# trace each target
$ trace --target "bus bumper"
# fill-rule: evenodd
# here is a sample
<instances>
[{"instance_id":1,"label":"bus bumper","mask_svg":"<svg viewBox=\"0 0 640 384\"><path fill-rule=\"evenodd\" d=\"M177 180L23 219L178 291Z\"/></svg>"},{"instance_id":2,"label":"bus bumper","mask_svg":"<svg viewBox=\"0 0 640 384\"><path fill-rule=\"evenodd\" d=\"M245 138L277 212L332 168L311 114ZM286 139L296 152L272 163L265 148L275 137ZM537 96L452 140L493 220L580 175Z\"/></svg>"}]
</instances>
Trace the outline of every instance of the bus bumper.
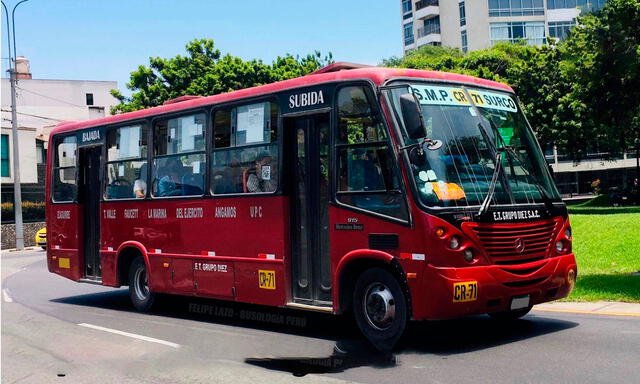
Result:
<instances>
[{"instance_id":1,"label":"bus bumper","mask_svg":"<svg viewBox=\"0 0 640 384\"><path fill-rule=\"evenodd\" d=\"M418 286L419 292L412 292L413 320L431 319L445 319L510 310L513 297L529 297L529 304L533 305L558 299L568 296L574 286L577 269L574 253L559 256L521 265L494 265L459 268L444 268L426 265L421 281ZM477 282L477 299L470 298L466 301L455 300L454 283Z\"/></svg>"}]
</instances>

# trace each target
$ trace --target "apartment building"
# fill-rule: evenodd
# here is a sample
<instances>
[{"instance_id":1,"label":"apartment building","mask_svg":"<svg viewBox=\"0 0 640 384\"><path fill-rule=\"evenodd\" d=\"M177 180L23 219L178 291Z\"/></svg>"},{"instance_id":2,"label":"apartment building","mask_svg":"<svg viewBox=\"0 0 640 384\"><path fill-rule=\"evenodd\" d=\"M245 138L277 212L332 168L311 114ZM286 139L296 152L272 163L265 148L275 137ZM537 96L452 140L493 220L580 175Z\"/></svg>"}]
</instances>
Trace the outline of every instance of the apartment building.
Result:
<instances>
[{"instance_id":1,"label":"apartment building","mask_svg":"<svg viewBox=\"0 0 640 384\"><path fill-rule=\"evenodd\" d=\"M498 42L524 40L529 44L538 45L545 43L547 36L562 40L576 23L576 18L583 12L593 11L601 8L606 0L418 0L400 0L401 7L402 32L404 53L427 44L461 48L464 51L484 49Z\"/></svg>"}]
</instances>

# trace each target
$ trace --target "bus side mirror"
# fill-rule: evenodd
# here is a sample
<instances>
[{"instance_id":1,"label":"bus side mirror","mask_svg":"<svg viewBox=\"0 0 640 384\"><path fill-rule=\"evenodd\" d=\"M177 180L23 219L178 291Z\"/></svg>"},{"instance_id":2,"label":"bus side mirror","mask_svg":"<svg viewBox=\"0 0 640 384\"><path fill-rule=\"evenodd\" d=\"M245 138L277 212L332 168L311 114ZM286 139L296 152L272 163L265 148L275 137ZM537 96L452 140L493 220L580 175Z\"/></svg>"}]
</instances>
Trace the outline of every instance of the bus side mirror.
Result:
<instances>
[{"instance_id":1,"label":"bus side mirror","mask_svg":"<svg viewBox=\"0 0 640 384\"><path fill-rule=\"evenodd\" d=\"M410 93L400 95L400 102L401 110L406 131L410 139L420 139L426 137L426 131L419 102L414 94Z\"/></svg>"}]
</instances>

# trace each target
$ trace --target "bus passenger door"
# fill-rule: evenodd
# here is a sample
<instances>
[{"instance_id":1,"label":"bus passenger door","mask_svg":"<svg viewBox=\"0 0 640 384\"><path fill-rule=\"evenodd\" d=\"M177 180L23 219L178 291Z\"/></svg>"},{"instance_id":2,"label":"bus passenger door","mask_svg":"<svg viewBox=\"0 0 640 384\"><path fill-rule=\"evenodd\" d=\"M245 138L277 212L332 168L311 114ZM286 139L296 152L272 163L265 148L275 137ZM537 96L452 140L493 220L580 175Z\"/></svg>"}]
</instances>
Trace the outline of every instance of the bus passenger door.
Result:
<instances>
[{"instance_id":1,"label":"bus passenger door","mask_svg":"<svg viewBox=\"0 0 640 384\"><path fill-rule=\"evenodd\" d=\"M100 238L100 214L101 180L102 146L93 146L79 149L80 159L80 182L79 201L82 207L82 227L80 233L80 238L82 239L84 258L84 277L88 279L100 281L102 277L101 268L101 263L99 250Z\"/></svg>"},{"instance_id":2,"label":"bus passenger door","mask_svg":"<svg viewBox=\"0 0 640 384\"><path fill-rule=\"evenodd\" d=\"M329 165L329 112L290 118L286 118L284 126L287 139L286 153L287 159L289 187L287 192L290 196L292 267L292 294L294 302L320 306L331 306L331 290L332 286L329 251L328 209L330 184Z\"/></svg>"}]
</instances>

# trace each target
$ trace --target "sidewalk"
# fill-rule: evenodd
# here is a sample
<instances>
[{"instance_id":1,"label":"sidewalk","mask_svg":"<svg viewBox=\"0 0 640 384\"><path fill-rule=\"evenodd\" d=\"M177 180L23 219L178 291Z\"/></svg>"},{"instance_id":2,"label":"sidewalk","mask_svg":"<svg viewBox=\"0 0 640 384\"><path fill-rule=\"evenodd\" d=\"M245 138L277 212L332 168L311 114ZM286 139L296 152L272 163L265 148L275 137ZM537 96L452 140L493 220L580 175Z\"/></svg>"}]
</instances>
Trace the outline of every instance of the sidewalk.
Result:
<instances>
[{"instance_id":1,"label":"sidewalk","mask_svg":"<svg viewBox=\"0 0 640 384\"><path fill-rule=\"evenodd\" d=\"M625 316L640 317L640 303L610 302L606 301L590 302L561 302L544 303L534 306L533 310L538 311L589 314L593 314L615 316Z\"/></svg>"}]
</instances>

